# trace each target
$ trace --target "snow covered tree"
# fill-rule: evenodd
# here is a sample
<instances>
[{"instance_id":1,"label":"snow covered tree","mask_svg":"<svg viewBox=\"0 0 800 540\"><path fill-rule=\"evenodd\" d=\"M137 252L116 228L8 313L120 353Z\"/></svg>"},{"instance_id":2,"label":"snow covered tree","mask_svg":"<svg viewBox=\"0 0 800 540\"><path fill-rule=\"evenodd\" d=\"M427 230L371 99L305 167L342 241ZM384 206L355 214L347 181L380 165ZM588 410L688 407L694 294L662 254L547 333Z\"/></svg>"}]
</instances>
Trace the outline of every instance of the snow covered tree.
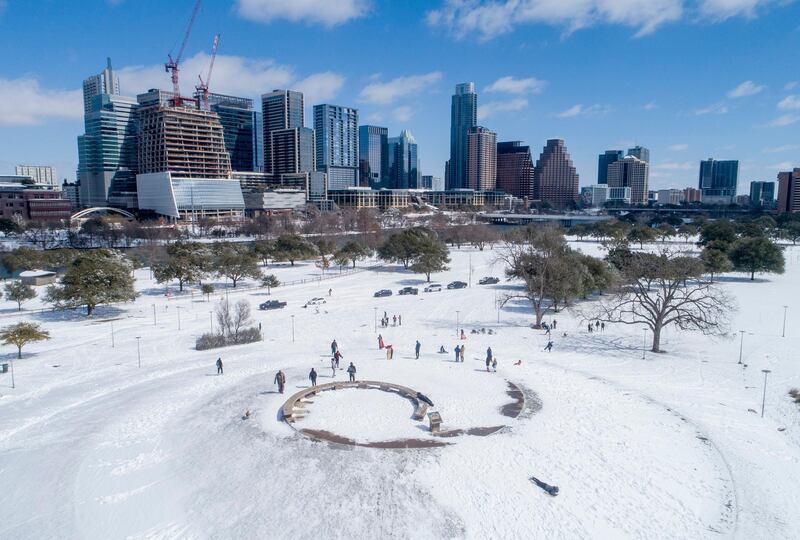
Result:
<instances>
[{"instance_id":1,"label":"snow covered tree","mask_svg":"<svg viewBox=\"0 0 800 540\"><path fill-rule=\"evenodd\" d=\"M262 276L261 285L268 288L268 294L270 294L272 288L280 286L280 282L277 277L273 274L271 274Z\"/></svg>"},{"instance_id":2,"label":"snow covered tree","mask_svg":"<svg viewBox=\"0 0 800 540\"><path fill-rule=\"evenodd\" d=\"M731 247L728 255L736 271L746 272L750 274L750 279L754 281L754 274L758 272L782 274L784 270L784 256L781 248L766 237L746 237L735 241Z\"/></svg>"},{"instance_id":3,"label":"snow covered tree","mask_svg":"<svg viewBox=\"0 0 800 540\"><path fill-rule=\"evenodd\" d=\"M49 333L41 328L38 324L29 322L21 322L0 329L0 339L4 345L15 345L18 350L18 354L17 358L21 358L21 353L23 346L31 342L41 341L50 339Z\"/></svg>"},{"instance_id":4,"label":"snow covered tree","mask_svg":"<svg viewBox=\"0 0 800 540\"><path fill-rule=\"evenodd\" d=\"M702 279L703 265L697 258L666 252L660 254L634 253L622 272L623 282L617 292L609 297L600 298L589 317L599 321L632 325L645 325L653 334L651 351L661 353L660 344L662 329L673 324L682 330L699 331L707 335L724 335L727 331L728 317L733 308L733 304L726 294L711 283Z\"/></svg>"},{"instance_id":5,"label":"snow covered tree","mask_svg":"<svg viewBox=\"0 0 800 540\"><path fill-rule=\"evenodd\" d=\"M254 252L243 244L225 243L215 245L213 260L213 264L217 274L226 277L231 280L234 289L241 279L248 278L258 279L262 276L258 266L258 260Z\"/></svg>"},{"instance_id":6,"label":"snow covered tree","mask_svg":"<svg viewBox=\"0 0 800 540\"><path fill-rule=\"evenodd\" d=\"M274 244L273 259L277 261L289 261L292 267L295 261L312 258L317 253L314 245L297 235L281 235L276 240Z\"/></svg>"},{"instance_id":7,"label":"snow covered tree","mask_svg":"<svg viewBox=\"0 0 800 540\"><path fill-rule=\"evenodd\" d=\"M354 241L349 241L338 249L334 255L334 260L338 265L343 266L350 264L355 268L357 261L369 257L372 252L369 248L362 245Z\"/></svg>"},{"instance_id":8,"label":"snow covered tree","mask_svg":"<svg viewBox=\"0 0 800 540\"><path fill-rule=\"evenodd\" d=\"M176 242L166 247L167 261L153 266L153 274L159 284L177 279L180 292L186 283L200 281L210 269L210 255L206 247L196 242Z\"/></svg>"},{"instance_id":9,"label":"snow covered tree","mask_svg":"<svg viewBox=\"0 0 800 540\"><path fill-rule=\"evenodd\" d=\"M423 245L427 243L430 238L435 238L435 233L429 229L422 227L406 229L398 233L392 234L378 249L378 256L383 260L391 262L401 262L406 270L422 252Z\"/></svg>"},{"instance_id":10,"label":"snow covered tree","mask_svg":"<svg viewBox=\"0 0 800 540\"><path fill-rule=\"evenodd\" d=\"M19 281L14 281L5 285L5 289L6 297L18 304L18 310L21 310L21 306L23 303L36 297L36 293L33 288Z\"/></svg>"},{"instance_id":11,"label":"snow covered tree","mask_svg":"<svg viewBox=\"0 0 800 540\"><path fill-rule=\"evenodd\" d=\"M210 301L210 294L212 294L215 290L214 286L211 284L205 283L207 284L202 284L200 288L201 290L201 294L202 294L206 295L207 299L207 301Z\"/></svg>"},{"instance_id":12,"label":"snow covered tree","mask_svg":"<svg viewBox=\"0 0 800 540\"><path fill-rule=\"evenodd\" d=\"M421 241L417 248L417 253L411 267L413 271L425 274L427 282L430 282L431 273L445 271L448 269L447 265L450 261L449 252L445 244L431 235Z\"/></svg>"},{"instance_id":13,"label":"snow covered tree","mask_svg":"<svg viewBox=\"0 0 800 540\"><path fill-rule=\"evenodd\" d=\"M733 266L727 255L724 251L711 247L707 247L703 249L700 257L704 264L706 270L710 275L710 281L714 282L714 276L732 270Z\"/></svg>"},{"instance_id":14,"label":"snow covered tree","mask_svg":"<svg viewBox=\"0 0 800 540\"><path fill-rule=\"evenodd\" d=\"M656 231L645 225L636 225L627 234L627 239L633 243L638 243L641 250L643 247L643 243L650 242L656 238Z\"/></svg>"},{"instance_id":15,"label":"snow covered tree","mask_svg":"<svg viewBox=\"0 0 800 540\"><path fill-rule=\"evenodd\" d=\"M666 222L661 222L658 226L655 231L657 235L662 243L666 242L667 239L676 235L677 234L675 228L670 224Z\"/></svg>"}]
</instances>

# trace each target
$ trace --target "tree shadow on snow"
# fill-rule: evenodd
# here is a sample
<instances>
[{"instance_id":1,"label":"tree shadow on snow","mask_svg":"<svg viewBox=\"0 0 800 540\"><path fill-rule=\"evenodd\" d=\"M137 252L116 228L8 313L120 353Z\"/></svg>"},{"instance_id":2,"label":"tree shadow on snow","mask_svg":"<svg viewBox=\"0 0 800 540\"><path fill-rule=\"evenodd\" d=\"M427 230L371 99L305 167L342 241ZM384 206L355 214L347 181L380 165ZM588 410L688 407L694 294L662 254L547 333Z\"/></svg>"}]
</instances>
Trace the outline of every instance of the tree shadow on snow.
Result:
<instances>
[{"instance_id":1,"label":"tree shadow on snow","mask_svg":"<svg viewBox=\"0 0 800 540\"><path fill-rule=\"evenodd\" d=\"M91 316L87 316L85 307L70 309L55 310L37 313L32 315L37 319L44 322L65 322L81 320L101 322L107 318L120 318L126 311L114 306L97 306Z\"/></svg>"},{"instance_id":2,"label":"tree shadow on snow","mask_svg":"<svg viewBox=\"0 0 800 540\"><path fill-rule=\"evenodd\" d=\"M715 282L728 283L767 283L771 281L764 278L760 278L756 277L755 279L751 280L748 274L745 276L716 276L714 279Z\"/></svg>"}]
</instances>

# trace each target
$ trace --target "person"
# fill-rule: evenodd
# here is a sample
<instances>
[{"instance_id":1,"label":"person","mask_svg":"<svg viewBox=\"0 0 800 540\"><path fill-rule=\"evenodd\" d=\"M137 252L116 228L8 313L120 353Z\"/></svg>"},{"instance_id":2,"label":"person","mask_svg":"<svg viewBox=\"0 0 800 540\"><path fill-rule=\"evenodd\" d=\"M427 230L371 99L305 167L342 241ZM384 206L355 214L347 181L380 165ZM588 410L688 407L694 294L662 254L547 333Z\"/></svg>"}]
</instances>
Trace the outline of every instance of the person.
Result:
<instances>
[{"instance_id":1,"label":"person","mask_svg":"<svg viewBox=\"0 0 800 540\"><path fill-rule=\"evenodd\" d=\"M329 288L328 294L330 298L331 294L332 296L332 288Z\"/></svg>"},{"instance_id":2,"label":"person","mask_svg":"<svg viewBox=\"0 0 800 540\"><path fill-rule=\"evenodd\" d=\"M313 367L312 367L308 377L310 379L311 383L312 386L316 386L317 373Z\"/></svg>"},{"instance_id":3,"label":"person","mask_svg":"<svg viewBox=\"0 0 800 540\"><path fill-rule=\"evenodd\" d=\"M223 363L221 359L222 358L218 358L216 362L217 372L218 375L223 374Z\"/></svg>"},{"instance_id":4,"label":"person","mask_svg":"<svg viewBox=\"0 0 800 540\"><path fill-rule=\"evenodd\" d=\"M378 339L378 345L380 350L384 349L384 343L383 338L381 334L379 334Z\"/></svg>"},{"instance_id":5,"label":"person","mask_svg":"<svg viewBox=\"0 0 800 540\"><path fill-rule=\"evenodd\" d=\"M466 336L463 329L461 329L460 339L462 340L466 340Z\"/></svg>"},{"instance_id":6,"label":"person","mask_svg":"<svg viewBox=\"0 0 800 540\"><path fill-rule=\"evenodd\" d=\"M347 371L349 375L349 380L352 382L356 381L355 380L356 368L352 362L351 362L348 368L347 367Z\"/></svg>"},{"instance_id":7,"label":"person","mask_svg":"<svg viewBox=\"0 0 800 540\"><path fill-rule=\"evenodd\" d=\"M553 341L548 341L548 342L544 350L548 351L546 352L551 352L553 345Z\"/></svg>"},{"instance_id":8,"label":"person","mask_svg":"<svg viewBox=\"0 0 800 540\"><path fill-rule=\"evenodd\" d=\"M523 363L521 362L523 361L519 360L513 364L516 366L519 366Z\"/></svg>"},{"instance_id":9,"label":"person","mask_svg":"<svg viewBox=\"0 0 800 540\"><path fill-rule=\"evenodd\" d=\"M593 327L591 323L589 323L588 326L588 332L591 333L592 333L593 329Z\"/></svg>"},{"instance_id":10,"label":"person","mask_svg":"<svg viewBox=\"0 0 800 540\"><path fill-rule=\"evenodd\" d=\"M495 356L492 360L492 368L493 372L496 372L497 370L497 360Z\"/></svg>"},{"instance_id":11,"label":"person","mask_svg":"<svg viewBox=\"0 0 800 540\"><path fill-rule=\"evenodd\" d=\"M488 372L490 371L491 359L487 357L485 363L486 367L486 371Z\"/></svg>"},{"instance_id":12,"label":"person","mask_svg":"<svg viewBox=\"0 0 800 540\"><path fill-rule=\"evenodd\" d=\"M282 394L284 393L285 378L285 374L280 370L276 373L274 380L274 384L277 384L279 393Z\"/></svg>"},{"instance_id":13,"label":"person","mask_svg":"<svg viewBox=\"0 0 800 540\"><path fill-rule=\"evenodd\" d=\"M337 348L337 350L333 357L333 359L335 363L336 369L337 367L338 369L340 360L343 356Z\"/></svg>"},{"instance_id":14,"label":"person","mask_svg":"<svg viewBox=\"0 0 800 540\"><path fill-rule=\"evenodd\" d=\"M331 359L331 365L332 373L331 378L335 378L336 369L338 366L338 361L337 359L334 355Z\"/></svg>"},{"instance_id":15,"label":"person","mask_svg":"<svg viewBox=\"0 0 800 540\"><path fill-rule=\"evenodd\" d=\"M459 345L456 345L455 350L455 361L458 362L459 362L460 354L460 350L461 350Z\"/></svg>"},{"instance_id":16,"label":"person","mask_svg":"<svg viewBox=\"0 0 800 540\"><path fill-rule=\"evenodd\" d=\"M393 356L393 346L390 344L386 346L386 354L387 360L392 360Z\"/></svg>"},{"instance_id":17,"label":"person","mask_svg":"<svg viewBox=\"0 0 800 540\"><path fill-rule=\"evenodd\" d=\"M331 342L330 348L331 346L331 353L332 355L336 353L338 349L338 345L335 339Z\"/></svg>"},{"instance_id":18,"label":"person","mask_svg":"<svg viewBox=\"0 0 800 540\"><path fill-rule=\"evenodd\" d=\"M605 327L605 323L603 321L601 324L601 331L604 331Z\"/></svg>"},{"instance_id":19,"label":"person","mask_svg":"<svg viewBox=\"0 0 800 540\"><path fill-rule=\"evenodd\" d=\"M460 358L461 362L464 362L465 352L465 345L462 345L460 351Z\"/></svg>"},{"instance_id":20,"label":"person","mask_svg":"<svg viewBox=\"0 0 800 540\"><path fill-rule=\"evenodd\" d=\"M546 322L542 322L541 326L546 332L549 331L549 326Z\"/></svg>"},{"instance_id":21,"label":"person","mask_svg":"<svg viewBox=\"0 0 800 540\"><path fill-rule=\"evenodd\" d=\"M600 325L600 321L596 321L595 326L596 329L599 329Z\"/></svg>"},{"instance_id":22,"label":"person","mask_svg":"<svg viewBox=\"0 0 800 540\"><path fill-rule=\"evenodd\" d=\"M419 359L419 356L421 347L421 343L417 339L415 346L415 353L416 359Z\"/></svg>"},{"instance_id":23,"label":"person","mask_svg":"<svg viewBox=\"0 0 800 540\"><path fill-rule=\"evenodd\" d=\"M555 319L553 319L552 324L552 328L555 330L557 327L557 320Z\"/></svg>"},{"instance_id":24,"label":"person","mask_svg":"<svg viewBox=\"0 0 800 540\"><path fill-rule=\"evenodd\" d=\"M400 315L398 315L398 326L402 326L402 316Z\"/></svg>"},{"instance_id":25,"label":"person","mask_svg":"<svg viewBox=\"0 0 800 540\"><path fill-rule=\"evenodd\" d=\"M488 347L486 352L486 356L487 360L491 361L493 354L491 347Z\"/></svg>"},{"instance_id":26,"label":"person","mask_svg":"<svg viewBox=\"0 0 800 540\"><path fill-rule=\"evenodd\" d=\"M440 345L440 348L438 352L440 354L446 354L446 351L443 345Z\"/></svg>"},{"instance_id":27,"label":"person","mask_svg":"<svg viewBox=\"0 0 800 540\"><path fill-rule=\"evenodd\" d=\"M397 324L397 316L395 315L393 315L393 324L391 325L396 326Z\"/></svg>"}]
</instances>

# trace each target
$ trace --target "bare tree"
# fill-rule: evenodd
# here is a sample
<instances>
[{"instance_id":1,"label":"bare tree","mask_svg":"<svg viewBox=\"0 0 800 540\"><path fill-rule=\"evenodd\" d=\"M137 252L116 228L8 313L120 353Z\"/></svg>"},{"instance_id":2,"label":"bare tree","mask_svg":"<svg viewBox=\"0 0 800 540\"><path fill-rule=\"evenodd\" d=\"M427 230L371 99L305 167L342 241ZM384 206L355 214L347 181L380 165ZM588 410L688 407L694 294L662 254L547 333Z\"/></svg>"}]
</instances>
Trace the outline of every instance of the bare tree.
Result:
<instances>
[{"instance_id":1,"label":"bare tree","mask_svg":"<svg viewBox=\"0 0 800 540\"><path fill-rule=\"evenodd\" d=\"M682 330L699 331L706 335L722 335L728 332L728 316L734 309L734 303L722 290L703 278L704 266L699 259L665 251L660 254L634 253L622 270L624 282L615 294L599 299L590 315L592 319L607 322L646 326L653 334L651 351L661 353L660 342L662 330L672 324Z\"/></svg>"},{"instance_id":2,"label":"bare tree","mask_svg":"<svg viewBox=\"0 0 800 540\"><path fill-rule=\"evenodd\" d=\"M231 311L229 302L224 297L218 304L215 310L216 319L222 336L230 336L234 317Z\"/></svg>"},{"instance_id":3,"label":"bare tree","mask_svg":"<svg viewBox=\"0 0 800 540\"><path fill-rule=\"evenodd\" d=\"M250 305L246 300L242 299L236 303L231 323L234 340L238 340L239 332L246 327L252 323Z\"/></svg>"}]
</instances>

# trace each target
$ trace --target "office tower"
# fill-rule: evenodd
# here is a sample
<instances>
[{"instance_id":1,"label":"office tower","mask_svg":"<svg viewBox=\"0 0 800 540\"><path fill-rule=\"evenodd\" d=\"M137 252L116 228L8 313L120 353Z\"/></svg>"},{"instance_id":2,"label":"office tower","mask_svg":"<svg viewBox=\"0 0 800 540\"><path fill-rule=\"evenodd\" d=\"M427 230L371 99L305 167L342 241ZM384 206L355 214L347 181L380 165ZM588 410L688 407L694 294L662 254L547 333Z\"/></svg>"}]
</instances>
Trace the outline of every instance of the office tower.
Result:
<instances>
[{"instance_id":1,"label":"office tower","mask_svg":"<svg viewBox=\"0 0 800 540\"><path fill-rule=\"evenodd\" d=\"M648 200L648 174L649 164L646 162L632 155L627 155L623 159L613 163L608 166L608 173L607 184L609 188L618 187L629 187L631 190L631 204L647 204Z\"/></svg>"},{"instance_id":2,"label":"office tower","mask_svg":"<svg viewBox=\"0 0 800 540\"><path fill-rule=\"evenodd\" d=\"M84 115L89 114L92 110L92 101L95 96L103 94L112 95L120 95L120 89L119 80L111 65L111 59L107 57L107 67L99 74L88 77L83 82Z\"/></svg>"},{"instance_id":3,"label":"office tower","mask_svg":"<svg viewBox=\"0 0 800 540\"><path fill-rule=\"evenodd\" d=\"M631 155L649 164L650 162L650 150L647 148L638 145L634 147L627 150L627 155Z\"/></svg>"},{"instance_id":4,"label":"office tower","mask_svg":"<svg viewBox=\"0 0 800 540\"><path fill-rule=\"evenodd\" d=\"M257 112L255 114L254 143L254 156L253 171L258 172L264 172L264 151L263 128L263 116Z\"/></svg>"},{"instance_id":5,"label":"office tower","mask_svg":"<svg viewBox=\"0 0 800 540\"><path fill-rule=\"evenodd\" d=\"M702 198L704 203L711 204L731 204L734 200L737 192L738 180L738 168L739 164L738 160L718 161L710 158L701 162L699 174L699 188L702 192Z\"/></svg>"},{"instance_id":6,"label":"office tower","mask_svg":"<svg viewBox=\"0 0 800 540\"><path fill-rule=\"evenodd\" d=\"M420 180L418 154L418 149L416 141L409 131L402 130L400 136L388 138L387 144L388 166L388 187L392 189L415 189L419 186Z\"/></svg>"},{"instance_id":7,"label":"office tower","mask_svg":"<svg viewBox=\"0 0 800 540\"><path fill-rule=\"evenodd\" d=\"M497 170L496 189L522 199L526 198L533 199L533 177L534 169L529 145L522 145L521 141L509 141L497 143Z\"/></svg>"},{"instance_id":8,"label":"office tower","mask_svg":"<svg viewBox=\"0 0 800 540\"><path fill-rule=\"evenodd\" d=\"M315 167L314 161L315 151L315 134L313 129L302 127L292 128L272 131L270 135L271 139L270 145L271 153L272 173L277 175L305 173L314 171Z\"/></svg>"},{"instance_id":9,"label":"office tower","mask_svg":"<svg viewBox=\"0 0 800 540\"><path fill-rule=\"evenodd\" d=\"M617 161L621 160L626 154L621 150L608 150L598 156L598 184L607 184L608 166ZM649 151L648 156L649 158Z\"/></svg>"},{"instance_id":10,"label":"office tower","mask_svg":"<svg viewBox=\"0 0 800 540\"><path fill-rule=\"evenodd\" d=\"M358 110L353 108L328 104L314 105L314 126L316 141L316 169L328 174L328 190L344 189L358 185L359 158L358 151Z\"/></svg>"},{"instance_id":11,"label":"office tower","mask_svg":"<svg viewBox=\"0 0 800 540\"><path fill-rule=\"evenodd\" d=\"M388 132L388 128L370 125L361 125L359 129L359 185L363 187L371 187L376 188L383 187L388 183L389 175Z\"/></svg>"},{"instance_id":12,"label":"office tower","mask_svg":"<svg viewBox=\"0 0 800 540\"><path fill-rule=\"evenodd\" d=\"M56 171L54 167L50 166L20 165L15 166L15 174L18 176L28 176L36 183L41 184L58 185L58 181Z\"/></svg>"},{"instance_id":13,"label":"office tower","mask_svg":"<svg viewBox=\"0 0 800 540\"><path fill-rule=\"evenodd\" d=\"M780 172L777 176L779 185L778 200L778 213L800 212L800 168L795 168L790 172Z\"/></svg>"},{"instance_id":14,"label":"office tower","mask_svg":"<svg viewBox=\"0 0 800 540\"><path fill-rule=\"evenodd\" d=\"M540 200L556 207L564 207L578 201L579 193L579 176L570 157L563 140L557 139L550 139L546 144L534 168L534 199Z\"/></svg>"},{"instance_id":15,"label":"office tower","mask_svg":"<svg viewBox=\"0 0 800 540\"><path fill-rule=\"evenodd\" d=\"M225 146L230 158L232 170L241 171L253 171L256 158L255 149L257 143L255 113L252 99L209 93L208 98L210 111L217 113L223 129Z\"/></svg>"},{"instance_id":16,"label":"office tower","mask_svg":"<svg viewBox=\"0 0 800 540\"><path fill-rule=\"evenodd\" d=\"M750 184L750 205L754 207L764 207L769 208L773 206L775 202L775 182L757 181L752 181Z\"/></svg>"},{"instance_id":17,"label":"office tower","mask_svg":"<svg viewBox=\"0 0 800 540\"><path fill-rule=\"evenodd\" d=\"M198 109L193 101L185 98L180 105L175 105L172 93L155 90L136 96L140 106L139 110L138 173L143 174L162 172L171 172L173 177L200 178L229 178L231 170L230 157L226 149L222 125L217 113Z\"/></svg>"},{"instance_id":18,"label":"office tower","mask_svg":"<svg viewBox=\"0 0 800 540\"><path fill-rule=\"evenodd\" d=\"M469 129L477 125L477 98L474 83L470 82L456 85L455 93L451 99L451 124L450 147L450 158L446 167L446 189L466 188L467 183L468 135Z\"/></svg>"},{"instance_id":19,"label":"office tower","mask_svg":"<svg viewBox=\"0 0 800 540\"><path fill-rule=\"evenodd\" d=\"M467 170L467 188L482 191L491 191L495 189L497 176L497 146L496 133L484 127L476 126L469 129L468 133Z\"/></svg>"},{"instance_id":20,"label":"office tower","mask_svg":"<svg viewBox=\"0 0 800 540\"><path fill-rule=\"evenodd\" d=\"M139 105L134 98L113 94L103 93L91 96L89 110L84 116L85 134L78 136L78 147L79 159L77 174L80 187L80 201L83 206L102 206L111 205L136 209L136 175L138 168L137 146L138 134L138 117L137 112Z\"/></svg>"},{"instance_id":21,"label":"office tower","mask_svg":"<svg viewBox=\"0 0 800 540\"><path fill-rule=\"evenodd\" d=\"M264 172L280 174L274 170L273 161L280 158L272 155L272 133L277 131L304 128L304 97L302 93L297 91L276 89L261 96L262 102L263 153L264 159L263 164ZM289 135L283 134L281 139L285 140ZM300 139L299 135L295 134L295 138ZM294 149L295 154L300 149ZM311 168L304 172L315 170Z\"/></svg>"}]
</instances>

